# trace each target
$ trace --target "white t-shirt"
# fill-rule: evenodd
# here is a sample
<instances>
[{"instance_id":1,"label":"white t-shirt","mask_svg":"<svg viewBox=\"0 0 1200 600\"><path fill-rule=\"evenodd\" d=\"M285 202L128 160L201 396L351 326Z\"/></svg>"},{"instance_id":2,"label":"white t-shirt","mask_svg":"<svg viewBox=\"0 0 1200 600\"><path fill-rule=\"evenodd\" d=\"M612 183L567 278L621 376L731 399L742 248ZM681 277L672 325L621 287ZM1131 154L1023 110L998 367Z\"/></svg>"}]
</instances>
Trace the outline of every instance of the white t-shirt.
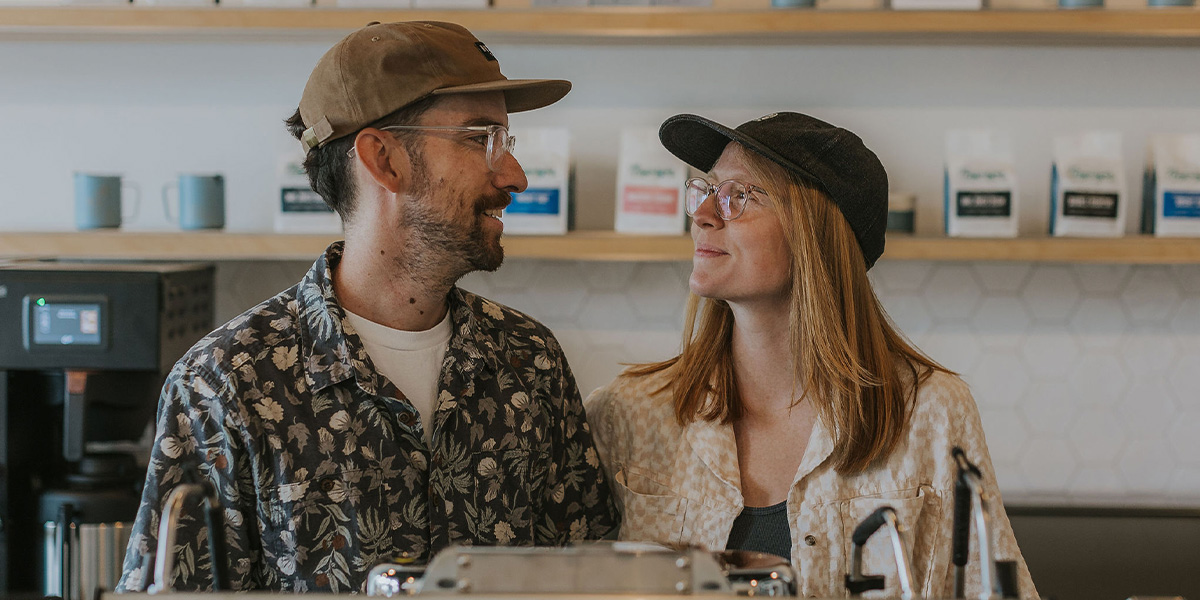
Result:
<instances>
[{"instance_id":1,"label":"white t-shirt","mask_svg":"<svg viewBox=\"0 0 1200 600\"><path fill-rule=\"evenodd\" d=\"M444 319L432 328L424 331L407 331L395 329L374 322L346 310L347 319L358 334L378 371L389 379L408 398L420 416L426 443L430 445L432 432L432 417L435 410L438 391L438 378L452 332L449 310Z\"/></svg>"}]
</instances>

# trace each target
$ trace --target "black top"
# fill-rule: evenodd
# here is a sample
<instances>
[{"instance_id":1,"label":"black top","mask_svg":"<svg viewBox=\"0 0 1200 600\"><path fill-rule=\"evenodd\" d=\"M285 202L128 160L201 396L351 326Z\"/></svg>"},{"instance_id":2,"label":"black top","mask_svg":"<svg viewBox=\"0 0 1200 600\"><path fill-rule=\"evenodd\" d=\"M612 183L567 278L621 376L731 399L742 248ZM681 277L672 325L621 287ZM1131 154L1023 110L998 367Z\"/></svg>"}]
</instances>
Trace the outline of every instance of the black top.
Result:
<instances>
[{"instance_id":1,"label":"black top","mask_svg":"<svg viewBox=\"0 0 1200 600\"><path fill-rule=\"evenodd\" d=\"M743 511L735 520L727 544L727 550L747 550L767 553L783 557L790 560L791 541L785 501L768 507L744 507Z\"/></svg>"}]
</instances>

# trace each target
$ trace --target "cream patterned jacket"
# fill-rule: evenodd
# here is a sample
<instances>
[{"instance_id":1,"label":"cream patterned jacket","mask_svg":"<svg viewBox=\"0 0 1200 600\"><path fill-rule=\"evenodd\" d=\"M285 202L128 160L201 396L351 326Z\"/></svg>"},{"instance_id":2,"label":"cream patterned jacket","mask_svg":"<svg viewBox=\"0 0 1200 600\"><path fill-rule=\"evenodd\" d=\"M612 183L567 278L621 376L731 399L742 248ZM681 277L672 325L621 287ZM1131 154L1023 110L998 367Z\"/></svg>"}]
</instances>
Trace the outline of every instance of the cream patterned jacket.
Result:
<instances>
[{"instance_id":1,"label":"cream patterned jacket","mask_svg":"<svg viewBox=\"0 0 1200 600\"><path fill-rule=\"evenodd\" d=\"M917 594L927 598L949 598L953 595L952 534L953 495L956 472L950 449L959 445L981 470L989 498L998 558L1017 561L1021 598L1038 598L1000 499L977 408L966 384L954 375L935 373L919 389L907 437L884 462L860 474L844 476L836 473L829 459L834 444L829 430L818 420L786 501L794 566L799 572L801 593L807 597L845 597L844 575L848 572L852 530L868 515L883 504L893 506L906 533ZM647 376L622 376L590 395L585 405L596 443L623 511L620 539L692 544L716 551L724 549L735 519L744 507L733 427L704 421L680 427L675 420L669 391L656 392L668 380L662 372ZM899 596L895 565L886 535L873 535L864 551L864 573L887 575L887 590L868 592L866 596ZM979 564L972 530L972 551L967 570L967 597L979 597Z\"/></svg>"}]
</instances>

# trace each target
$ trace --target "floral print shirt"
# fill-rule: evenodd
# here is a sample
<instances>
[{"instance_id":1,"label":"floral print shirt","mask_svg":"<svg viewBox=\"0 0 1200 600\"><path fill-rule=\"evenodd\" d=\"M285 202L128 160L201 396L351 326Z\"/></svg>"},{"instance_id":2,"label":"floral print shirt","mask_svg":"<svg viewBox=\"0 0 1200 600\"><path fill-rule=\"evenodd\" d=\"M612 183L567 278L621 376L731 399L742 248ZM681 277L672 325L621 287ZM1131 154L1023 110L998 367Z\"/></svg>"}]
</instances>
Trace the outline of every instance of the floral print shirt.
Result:
<instances>
[{"instance_id":1,"label":"floral print shirt","mask_svg":"<svg viewBox=\"0 0 1200 600\"><path fill-rule=\"evenodd\" d=\"M193 470L216 487L224 512L230 578L233 589L357 592L373 566L406 554L422 562L447 545L554 545L602 537L617 526L619 517L586 422L579 392L559 344L548 329L525 315L455 287L448 300L453 332L441 369L437 405L431 423L424 423L402 392L376 370L335 297L331 276L343 254L341 242L331 245L300 283L237 317L200 341L177 363L167 379L158 410L156 435L141 506L133 530L118 591L142 590L152 576L142 564L142 555L155 550L161 508L170 491ZM196 500L186 510L172 550L177 562L170 584L177 590L202 590L211 587L211 565L201 504ZM424 442L423 427L433 427L432 444Z\"/></svg>"},{"instance_id":2,"label":"floral print shirt","mask_svg":"<svg viewBox=\"0 0 1200 600\"><path fill-rule=\"evenodd\" d=\"M881 506L892 506L904 531L917 596L927 598L953 598L954 569L951 562L954 485L957 472L950 450L958 445L980 469L989 507L997 558L1016 561L1020 597L1027 600L1038 598L1001 502L977 409L966 383L955 376L936 371L919 387L907 434L893 453L862 473L843 475L835 471L830 460L834 437L818 419L786 501L792 564L799 574L798 588L803 597L845 597L844 576L849 572L853 531L859 523ZM744 508L736 443L732 425L701 421L680 427L673 411L668 371L644 376L622 376L590 395L586 403L598 446L624 514L619 538L670 544L694 544L715 551L725 549L734 521ZM900 596L896 568L888 536L879 531L864 547L863 573L886 576L886 590L866 592L865 597ZM968 598L979 597L980 570L973 522L972 545L965 580Z\"/></svg>"}]
</instances>

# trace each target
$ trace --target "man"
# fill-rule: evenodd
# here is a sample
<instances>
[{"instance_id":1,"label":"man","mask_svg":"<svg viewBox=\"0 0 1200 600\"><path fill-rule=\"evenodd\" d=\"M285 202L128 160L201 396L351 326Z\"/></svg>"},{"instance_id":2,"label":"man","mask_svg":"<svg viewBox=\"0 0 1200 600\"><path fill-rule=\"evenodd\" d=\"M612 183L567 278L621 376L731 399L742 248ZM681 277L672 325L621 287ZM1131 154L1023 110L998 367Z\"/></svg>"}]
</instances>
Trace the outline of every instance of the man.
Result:
<instances>
[{"instance_id":1,"label":"man","mask_svg":"<svg viewBox=\"0 0 1200 600\"><path fill-rule=\"evenodd\" d=\"M145 492L127 554L120 590L141 590L149 576L142 557L154 549L164 499L193 470L215 486L224 511L231 583L234 589L358 592L373 564L404 556L424 561L449 544L559 544L604 536L617 525L617 514L586 423L578 390L560 347L548 329L522 314L454 287L460 277L473 270L497 270L503 258L499 213L527 184L507 133L508 113L550 105L570 91L569 81L506 80L490 50L462 27L445 22L371 23L338 43L316 64L289 127L307 148L306 168L314 188L343 218L345 241L332 244L299 284L230 321L200 342L174 367L163 391ZM209 588L211 564L199 503L182 520L175 547L176 569L167 576L175 590Z\"/></svg>"}]
</instances>

